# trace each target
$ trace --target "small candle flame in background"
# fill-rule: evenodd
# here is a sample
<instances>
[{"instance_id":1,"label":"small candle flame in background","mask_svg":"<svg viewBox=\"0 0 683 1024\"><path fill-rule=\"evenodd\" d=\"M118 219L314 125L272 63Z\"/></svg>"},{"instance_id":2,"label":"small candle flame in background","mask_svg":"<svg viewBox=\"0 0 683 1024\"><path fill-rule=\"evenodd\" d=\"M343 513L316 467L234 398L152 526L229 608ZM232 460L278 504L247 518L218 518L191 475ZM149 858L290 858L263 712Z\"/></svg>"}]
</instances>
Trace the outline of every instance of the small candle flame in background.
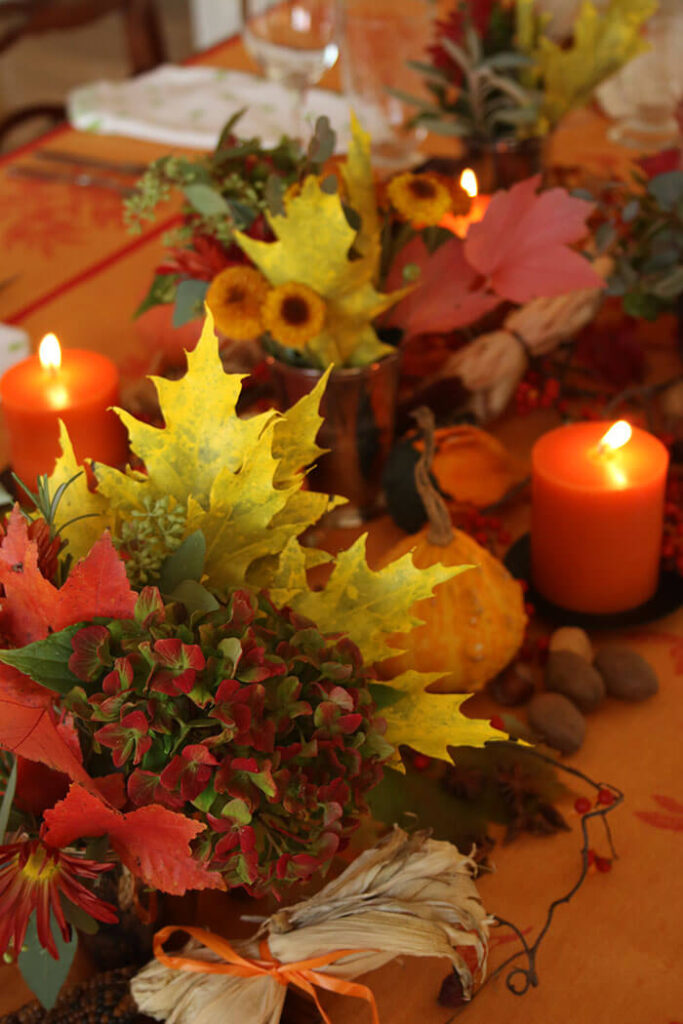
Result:
<instances>
[{"instance_id":1,"label":"small candle flame in background","mask_svg":"<svg viewBox=\"0 0 683 1024\"><path fill-rule=\"evenodd\" d=\"M461 174L459 183L461 187L471 199L478 195L478 184L475 172L470 168L466 168Z\"/></svg>"},{"instance_id":2,"label":"small candle flame in background","mask_svg":"<svg viewBox=\"0 0 683 1024\"><path fill-rule=\"evenodd\" d=\"M54 372L61 366L62 357L60 344L56 335L52 333L48 333L42 340L39 346L39 358L41 366L46 370Z\"/></svg>"},{"instance_id":3,"label":"small candle flame in background","mask_svg":"<svg viewBox=\"0 0 683 1024\"><path fill-rule=\"evenodd\" d=\"M620 448L628 442L632 435L632 429L629 423L624 420L619 420L612 425L603 436L598 445L599 452L609 452Z\"/></svg>"}]
</instances>

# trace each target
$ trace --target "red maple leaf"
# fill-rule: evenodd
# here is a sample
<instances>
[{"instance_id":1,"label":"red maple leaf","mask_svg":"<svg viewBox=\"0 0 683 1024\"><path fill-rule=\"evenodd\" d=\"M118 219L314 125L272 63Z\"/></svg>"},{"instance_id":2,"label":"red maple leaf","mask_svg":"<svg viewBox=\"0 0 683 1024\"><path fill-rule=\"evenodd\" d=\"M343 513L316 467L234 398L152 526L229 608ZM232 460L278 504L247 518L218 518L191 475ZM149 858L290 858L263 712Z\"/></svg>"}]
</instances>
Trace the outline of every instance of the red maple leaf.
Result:
<instances>
[{"instance_id":1,"label":"red maple leaf","mask_svg":"<svg viewBox=\"0 0 683 1024\"><path fill-rule=\"evenodd\" d=\"M37 543L29 538L27 524L16 506L10 517L7 533L0 546L0 582L4 587L6 597L2 613L4 630L18 646L45 638L50 630L57 631L67 626L99 616L121 618L133 618L136 596L128 582L123 563L116 552L108 533L99 538L85 558L78 563L62 587L57 589L39 571Z\"/></svg>"},{"instance_id":2,"label":"red maple leaf","mask_svg":"<svg viewBox=\"0 0 683 1024\"><path fill-rule=\"evenodd\" d=\"M70 745L60 733L53 711L48 705L51 695L46 690L47 700L42 704L31 703L32 693L25 699L18 700L3 696L1 692L2 685L0 679L0 747L30 760L39 762L54 770L65 774L71 779L89 787L94 785ZM9 670L3 669L2 676Z\"/></svg>"},{"instance_id":3,"label":"red maple leaf","mask_svg":"<svg viewBox=\"0 0 683 1024\"><path fill-rule=\"evenodd\" d=\"M500 304L500 298L487 289L480 273L465 260L464 242L457 238L446 241L431 255L418 235L400 251L389 273L386 286L387 291L404 287L403 268L411 264L417 265L421 271L417 287L391 310L386 323L402 327L407 338L434 332L448 332L475 322Z\"/></svg>"},{"instance_id":4,"label":"red maple leaf","mask_svg":"<svg viewBox=\"0 0 683 1024\"><path fill-rule=\"evenodd\" d=\"M190 843L206 826L183 815L156 805L145 806L125 814L115 810L78 785L72 785L66 797L45 813L44 840L50 845L62 848L79 838L108 835L113 849L128 868L149 886L174 895L183 895L188 889L227 888L220 874L209 870L192 856Z\"/></svg>"},{"instance_id":5,"label":"red maple leaf","mask_svg":"<svg viewBox=\"0 0 683 1024\"><path fill-rule=\"evenodd\" d=\"M577 290L603 288L605 283L583 256L568 247L588 234L587 219L593 209L593 203L569 196L565 189L555 188L536 194L540 184L540 176L535 176L513 186L509 191L500 191L495 194L482 221L470 226L465 243L465 258L478 272L490 280L490 286L503 298L522 304L538 297L551 297Z\"/></svg>"}]
</instances>

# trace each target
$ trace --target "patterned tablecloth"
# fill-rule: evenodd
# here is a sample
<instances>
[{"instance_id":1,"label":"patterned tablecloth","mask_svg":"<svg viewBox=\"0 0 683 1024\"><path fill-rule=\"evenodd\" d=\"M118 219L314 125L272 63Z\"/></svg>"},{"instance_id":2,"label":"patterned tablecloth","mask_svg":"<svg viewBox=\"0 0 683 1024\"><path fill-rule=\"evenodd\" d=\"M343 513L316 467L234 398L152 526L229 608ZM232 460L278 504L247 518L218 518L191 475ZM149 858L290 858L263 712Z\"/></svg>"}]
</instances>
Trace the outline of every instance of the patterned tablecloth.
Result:
<instances>
[{"instance_id":1,"label":"patterned tablecloth","mask_svg":"<svg viewBox=\"0 0 683 1024\"><path fill-rule=\"evenodd\" d=\"M679 1024L683 1021L683 870L683 609L667 619L629 632L619 638L644 654L660 673L660 694L635 707L608 700L590 719L586 744L570 762L594 778L613 782L626 792L626 802L611 818L619 857L609 874L592 873L576 898L559 909L538 961L540 985L519 999L507 991L502 980L494 981L462 1015L471 1024L500 1020L510 1024ZM161 255L163 237L177 216L177 208L169 204L156 224L138 237L129 236L122 223L120 198L114 192L27 181L6 175L13 166L32 163L35 146L66 149L104 158L149 161L166 150L158 145L59 129L0 161L0 280L16 275L0 292L0 320L25 327L35 344L46 331L55 330L66 345L100 349L116 359L128 379L147 368L153 353L131 316ZM550 901L570 888L580 869L578 819L568 802L566 810L573 831L547 839L523 838L494 851L495 872L482 878L481 890L487 906L533 939ZM404 959L377 972L369 980L376 993L382 1019L387 1024L444 1024L454 1013L437 1006L434 998L446 969L443 962ZM629 156L605 141L604 126L593 115L580 115L557 142L571 157L608 174L629 164ZM528 451L532 436L551 425L540 416L502 426L500 435L521 454ZM30 997L17 973L4 966L0 971L0 1014L20 1005ZM196 922L221 928L235 911L214 894L199 899ZM226 43L201 57L204 63L249 70L251 64L238 43ZM336 1024L364 1019L355 1002L329 998ZM377 551L390 544L397 531L385 521L371 528L371 546ZM512 934L501 931L492 940L493 965L511 949ZM472 703L471 714L490 714L493 709L480 696ZM657 344L666 354L670 325L662 325ZM594 847L606 851L604 836L596 829ZM73 978L88 970L80 957L73 968ZM524 529L525 508L512 528ZM6 453L0 437L0 458Z\"/></svg>"}]
</instances>

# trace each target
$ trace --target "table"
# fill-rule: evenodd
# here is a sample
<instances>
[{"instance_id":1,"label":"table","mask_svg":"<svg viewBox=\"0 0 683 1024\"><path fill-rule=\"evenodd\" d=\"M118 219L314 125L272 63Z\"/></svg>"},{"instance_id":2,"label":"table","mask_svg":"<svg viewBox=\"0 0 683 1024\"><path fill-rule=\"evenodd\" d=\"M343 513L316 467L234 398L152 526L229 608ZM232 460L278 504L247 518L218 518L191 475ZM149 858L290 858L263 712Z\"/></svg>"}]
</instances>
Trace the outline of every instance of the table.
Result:
<instances>
[{"instance_id":1,"label":"table","mask_svg":"<svg viewBox=\"0 0 683 1024\"><path fill-rule=\"evenodd\" d=\"M683 612L620 637L653 662L660 676L660 694L642 705L626 706L610 700L590 718L586 744L570 761L595 779L613 782L626 792L626 802L611 818L620 857L609 874L592 874L569 905L560 907L538 960L540 985L519 999L506 990L502 978L487 986L462 1016L470 1024L501 1020L508 1024L566 1024L600 1021L604 1024L678 1024L683 1021L683 930L679 922L683 905L683 791L681 787L683 709ZM36 144L112 158L150 161L169 149L143 142L83 135L63 127L0 161L0 278L18 275L0 294L0 319L25 327L35 344L45 331L56 330L65 344L102 350L116 359L127 379L144 370L149 359L132 314L162 253L162 238L178 214L173 204L139 238L128 235L121 223L119 197L102 191L8 179L5 169L27 160ZM534 937L550 901L570 888L579 872L578 818L569 801L564 809L574 831L547 839L524 837L493 852L497 871L481 879L481 893L488 908ZM384 1024L446 1024L455 1012L438 1007L434 998L446 970L443 962L404 959L370 975ZM613 166L629 159L621 152L604 144L604 132L590 115L579 117L564 135L563 145L586 159ZM501 426L500 436L520 453L528 450L532 436L552 425L541 412L523 421L513 420ZM0 970L0 1014L22 1005L30 996L15 970L3 966ZM230 912L229 902L212 893L198 898L195 923L221 928ZM238 41L230 41L200 56L202 62L243 69L252 67ZM367 1019L355 1001L329 998L335 1024ZM398 532L382 520L370 528L372 552L388 547ZM510 933L499 932L492 941L492 965L510 951ZM494 709L483 696L472 700L470 714L488 715ZM72 981L88 973L88 963L79 956L72 971ZM524 530L526 510L519 508L512 528ZM607 850L598 829L592 838L599 853ZM667 338L664 328L659 343L666 356ZM7 454L0 436L0 458Z\"/></svg>"}]
</instances>

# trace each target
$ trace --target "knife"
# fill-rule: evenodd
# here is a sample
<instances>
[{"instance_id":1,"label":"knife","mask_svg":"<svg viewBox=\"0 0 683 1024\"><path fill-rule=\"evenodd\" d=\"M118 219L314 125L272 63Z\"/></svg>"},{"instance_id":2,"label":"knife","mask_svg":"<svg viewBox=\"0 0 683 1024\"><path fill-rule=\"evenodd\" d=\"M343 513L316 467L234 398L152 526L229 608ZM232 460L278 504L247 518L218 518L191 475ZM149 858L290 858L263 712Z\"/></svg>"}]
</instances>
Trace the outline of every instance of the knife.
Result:
<instances>
[{"instance_id":1,"label":"knife","mask_svg":"<svg viewBox=\"0 0 683 1024\"><path fill-rule=\"evenodd\" d=\"M22 178L49 183L71 184L76 186L98 188L113 191L124 197L128 197L134 194L136 190L131 186L127 186L117 179L76 171L53 171L29 165L18 165L8 167L7 173L8 177Z\"/></svg>"},{"instance_id":2,"label":"knife","mask_svg":"<svg viewBox=\"0 0 683 1024\"><path fill-rule=\"evenodd\" d=\"M144 163L108 160L102 158L83 155L62 150L50 149L40 149L31 154L38 159L55 163L110 171L121 175L138 177L145 173L149 165Z\"/></svg>"}]
</instances>

